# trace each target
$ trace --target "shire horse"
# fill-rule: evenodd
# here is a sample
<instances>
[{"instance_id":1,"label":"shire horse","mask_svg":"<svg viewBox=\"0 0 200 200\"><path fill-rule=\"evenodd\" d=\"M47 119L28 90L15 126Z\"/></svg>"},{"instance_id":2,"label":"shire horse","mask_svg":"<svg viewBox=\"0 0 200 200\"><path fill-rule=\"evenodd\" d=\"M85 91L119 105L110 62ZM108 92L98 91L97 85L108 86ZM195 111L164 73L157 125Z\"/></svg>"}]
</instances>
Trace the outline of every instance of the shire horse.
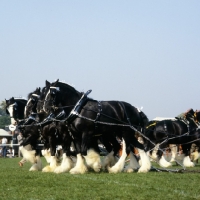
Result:
<instances>
[{"instance_id":1,"label":"shire horse","mask_svg":"<svg viewBox=\"0 0 200 200\"><path fill-rule=\"evenodd\" d=\"M97 161L95 165L92 166L95 171L100 171L101 165L99 154L96 153L98 157L96 157L95 161L90 158L88 149L91 144L96 141L102 136L104 139L109 138L109 142L117 137L124 141L127 150L114 166L108 167L108 171L111 173L121 172L123 170L126 156L133 151L133 147L138 148L141 158L142 164L138 171L139 172L148 172L151 166L149 158L144 150L144 146L140 143L138 141L135 136L135 132L143 129L147 125L148 119L145 114L126 102L112 101L97 101L87 97L88 93L84 94L78 91L73 87L68 84L57 81L51 83L50 88L45 98L43 109L46 113L52 112L61 107L64 109L66 115L68 116L65 121L74 140L77 153L77 161L75 167L70 170L71 174L85 173L87 170L84 159L88 165L93 162ZM133 170L133 166L129 165L129 171ZM130 157L133 159L134 155Z\"/></svg>"},{"instance_id":2,"label":"shire horse","mask_svg":"<svg viewBox=\"0 0 200 200\"><path fill-rule=\"evenodd\" d=\"M36 88L36 90L28 95L28 101L24 99L23 100L21 104L19 100L17 99L15 103L13 105L13 98L10 99L10 101L6 100L7 108L9 112L9 113L13 113L13 118L15 122L23 136L23 141L20 146L19 149L22 153L25 159L33 164L29 171L32 171L41 170L40 150L37 148L38 140L38 136L37 131L38 133L37 127L31 126L30 124L34 123L33 117L29 118L27 111L28 110L27 105L34 101L30 97L33 93L37 94L40 90L40 88ZM34 105L31 110L32 112L34 109ZM24 118L28 117L28 119ZM8 105L11 104L10 106Z\"/></svg>"},{"instance_id":3,"label":"shire horse","mask_svg":"<svg viewBox=\"0 0 200 200\"><path fill-rule=\"evenodd\" d=\"M48 87L50 83L46 80L46 85L41 91L40 87L28 95L28 101L25 110L25 116L29 118L25 121L26 132L31 132L26 139L26 143L30 143L34 141L37 137L42 137L42 141L44 142L44 146L42 152L42 154L46 159L49 164L42 169L43 172L54 172L59 173L68 171L68 169L72 167L73 163L70 157L73 154L70 150L71 138L65 123L55 121L56 118L62 119L64 116L62 110L58 109L54 114L48 114L44 113L42 109L45 95ZM56 154L56 145L61 145L63 149L63 157L61 165L58 164ZM35 131L30 131L31 128Z\"/></svg>"},{"instance_id":4,"label":"shire horse","mask_svg":"<svg viewBox=\"0 0 200 200\"><path fill-rule=\"evenodd\" d=\"M147 127L146 128L145 135L147 139L144 139L145 141L146 150L149 151L151 156L154 149L156 145L158 150L156 154L157 154L157 160L159 165L163 167L167 167L171 166L171 163L166 161L164 158L163 154L163 150L167 148L170 144L174 144L170 146L172 146L181 145L183 151L184 157L182 162L185 167L193 167L194 163L190 161L189 155L190 157L190 151L192 143L194 143L198 146L200 146L200 131L198 128L200 120L200 112L198 111L193 112L193 109L190 109L181 116L183 117L179 118L178 117L174 120L151 121L150 121Z\"/></svg>"}]
</instances>

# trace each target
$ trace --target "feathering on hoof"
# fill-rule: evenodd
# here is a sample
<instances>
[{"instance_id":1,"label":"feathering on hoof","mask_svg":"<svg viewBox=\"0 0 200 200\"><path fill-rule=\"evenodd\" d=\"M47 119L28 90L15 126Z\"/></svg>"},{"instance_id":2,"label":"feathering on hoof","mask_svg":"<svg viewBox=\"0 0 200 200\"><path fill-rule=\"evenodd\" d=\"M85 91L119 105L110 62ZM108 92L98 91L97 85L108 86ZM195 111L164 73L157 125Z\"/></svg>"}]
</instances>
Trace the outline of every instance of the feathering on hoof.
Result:
<instances>
[{"instance_id":1,"label":"feathering on hoof","mask_svg":"<svg viewBox=\"0 0 200 200\"><path fill-rule=\"evenodd\" d=\"M85 157L84 155L86 163L88 167L93 169L95 172L99 172L101 168L101 162L100 155L92 149L90 149L87 151L87 155Z\"/></svg>"},{"instance_id":2,"label":"feathering on hoof","mask_svg":"<svg viewBox=\"0 0 200 200\"><path fill-rule=\"evenodd\" d=\"M66 153L63 154L63 159L61 165L55 168L54 172L58 174L59 173L69 172L72 167L74 167L74 163L72 159L71 158L66 156Z\"/></svg>"},{"instance_id":3,"label":"feathering on hoof","mask_svg":"<svg viewBox=\"0 0 200 200\"><path fill-rule=\"evenodd\" d=\"M25 159L33 164L37 162L36 159L35 155L36 151L34 150L28 150L30 151L26 150L23 146L20 146L20 150L22 154Z\"/></svg>"},{"instance_id":4,"label":"feathering on hoof","mask_svg":"<svg viewBox=\"0 0 200 200\"><path fill-rule=\"evenodd\" d=\"M117 173L122 172L123 168L124 170L125 160L127 156L126 151L126 145L124 139L122 141L122 154L117 163L112 167L109 167L108 165L108 172L111 173Z\"/></svg>"},{"instance_id":5,"label":"feathering on hoof","mask_svg":"<svg viewBox=\"0 0 200 200\"><path fill-rule=\"evenodd\" d=\"M83 174L87 172L88 170L84 162L84 160L82 156L80 155L82 154L77 154L77 161L75 167L70 170L70 173L73 174Z\"/></svg>"},{"instance_id":6,"label":"feathering on hoof","mask_svg":"<svg viewBox=\"0 0 200 200\"><path fill-rule=\"evenodd\" d=\"M57 160L55 156L51 156L51 158L50 165L47 166L42 169L42 172L53 172L56 168L58 164L57 165Z\"/></svg>"},{"instance_id":7,"label":"feathering on hoof","mask_svg":"<svg viewBox=\"0 0 200 200\"><path fill-rule=\"evenodd\" d=\"M128 166L125 166L127 167L123 170L126 172L130 173L138 169L140 166L137 161L134 155L133 156L133 152L130 152L130 161Z\"/></svg>"},{"instance_id":8,"label":"feathering on hoof","mask_svg":"<svg viewBox=\"0 0 200 200\"><path fill-rule=\"evenodd\" d=\"M138 148L139 153L141 160L141 166L138 171L138 173L144 173L148 172L151 168L151 165L150 160L145 151Z\"/></svg>"}]
</instances>

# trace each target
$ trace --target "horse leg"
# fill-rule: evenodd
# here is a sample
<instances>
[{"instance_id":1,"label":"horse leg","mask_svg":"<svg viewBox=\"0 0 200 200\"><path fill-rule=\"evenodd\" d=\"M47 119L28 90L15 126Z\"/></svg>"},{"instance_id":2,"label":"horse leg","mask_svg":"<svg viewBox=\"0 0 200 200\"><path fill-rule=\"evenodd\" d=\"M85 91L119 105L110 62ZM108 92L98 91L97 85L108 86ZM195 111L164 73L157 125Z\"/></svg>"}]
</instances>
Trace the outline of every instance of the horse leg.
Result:
<instances>
[{"instance_id":1,"label":"horse leg","mask_svg":"<svg viewBox=\"0 0 200 200\"><path fill-rule=\"evenodd\" d=\"M200 157L199 149L200 145L200 141L199 140L194 143L195 145L194 150L191 154L191 159L194 163L195 161L197 165L198 161L198 160ZM199 139L199 133L197 138Z\"/></svg>"},{"instance_id":2,"label":"horse leg","mask_svg":"<svg viewBox=\"0 0 200 200\"><path fill-rule=\"evenodd\" d=\"M115 137L110 134L103 134L102 140L103 144L108 152L109 152L108 155L106 155L102 163L102 167L104 170L107 169L108 166L111 167L115 165L117 163L118 159L117 160L116 156L119 152L119 151L121 148L121 146L117 140L116 137Z\"/></svg>"},{"instance_id":3,"label":"horse leg","mask_svg":"<svg viewBox=\"0 0 200 200\"><path fill-rule=\"evenodd\" d=\"M35 153L37 152L34 150L32 150L30 143L29 145L21 146L20 145L19 149L22 154L23 158L27 161L28 161L33 164L36 162Z\"/></svg>"},{"instance_id":4,"label":"horse leg","mask_svg":"<svg viewBox=\"0 0 200 200\"><path fill-rule=\"evenodd\" d=\"M124 171L130 173L134 171L135 170L139 169L140 167L140 166L137 161L137 160L134 155L132 151L130 153L130 160L129 165L125 167Z\"/></svg>"},{"instance_id":5,"label":"horse leg","mask_svg":"<svg viewBox=\"0 0 200 200\"><path fill-rule=\"evenodd\" d=\"M22 154L24 159L25 159L33 164L36 163L36 159L35 155L36 151L34 150L32 150L31 144L30 146L32 139L33 141L33 137L34 136L30 135L26 138L25 138L21 144L20 148L19 146L19 150L20 150Z\"/></svg>"},{"instance_id":6,"label":"horse leg","mask_svg":"<svg viewBox=\"0 0 200 200\"><path fill-rule=\"evenodd\" d=\"M110 168L110 166L108 169L109 173L116 173L121 172L124 168L125 164L125 160L128 154L129 156L130 152L130 137L131 137L128 131L123 131L123 132L122 136L123 134L122 150L122 154L118 161L117 162L114 166Z\"/></svg>"},{"instance_id":7,"label":"horse leg","mask_svg":"<svg viewBox=\"0 0 200 200\"><path fill-rule=\"evenodd\" d=\"M47 163L50 163L51 154L50 153L50 147L48 142L46 141L41 152L43 157L45 158Z\"/></svg>"},{"instance_id":8,"label":"horse leg","mask_svg":"<svg viewBox=\"0 0 200 200\"><path fill-rule=\"evenodd\" d=\"M73 135L74 139L75 147L77 151L77 160L75 165L69 172L72 174L83 174L87 172L87 168L84 162L84 159L81 152L81 139L77 137L75 136L77 135ZM71 133L73 134L72 131Z\"/></svg>"},{"instance_id":9,"label":"horse leg","mask_svg":"<svg viewBox=\"0 0 200 200\"><path fill-rule=\"evenodd\" d=\"M142 144L133 136L132 139L132 143L135 148L137 148L140 156L140 165L141 165L139 169L138 168L138 173L144 173L148 172L151 168L151 163L149 158L147 154L144 150L144 145ZM132 148L132 151L134 154L133 150ZM134 158L132 157L131 157L132 159Z\"/></svg>"},{"instance_id":10,"label":"horse leg","mask_svg":"<svg viewBox=\"0 0 200 200\"><path fill-rule=\"evenodd\" d=\"M182 146L183 154L185 154L184 158L183 159L183 165L186 167L194 167L195 166L194 162L191 161L190 156L190 150L191 144L185 144L183 145Z\"/></svg>"},{"instance_id":11,"label":"horse leg","mask_svg":"<svg viewBox=\"0 0 200 200\"><path fill-rule=\"evenodd\" d=\"M167 167L172 166L172 164L166 160L163 154L165 153L161 150L163 149L167 146L165 141L163 144L162 142L159 146L159 148L157 152L157 158L158 164L162 167L166 168Z\"/></svg>"},{"instance_id":12,"label":"horse leg","mask_svg":"<svg viewBox=\"0 0 200 200\"><path fill-rule=\"evenodd\" d=\"M40 150L38 149L36 149L36 163L28 170L31 171L41 171L42 169L42 162L40 156Z\"/></svg>"},{"instance_id":13,"label":"horse leg","mask_svg":"<svg viewBox=\"0 0 200 200\"><path fill-rule=\"evenodd\" d=\"M54 137L50 136L49 136L50 152L51 152L50 165L47 166L42 169L42 172L53 172L57 166L57 160L55 154L56 156L56 142L55 144L56 139L54 135Z\"/></svg>"},{"instance_id":14,"label":"horse leg","mask_svg":"<svg viewBox=\"0 0 200 200\"><path fill-rule=\"evenodd\" d=\"M63 139L63 146L62 144L63 152L63 156L62 161L60 166L56 167L57 168L53 171L56 173L61 173L68 172L74 165L74 164L71 158L70 157L70 149L71 141L72 141L70 136L68 135L70 134L66 135L65 135Z\"/></svg>"},{"instance_id":15,"label":"horse leg","mask_svg":"<svg viewBox=\"0 0 200 200\"><path fill-rule=\"evenodd\" d=\"M100 151L98 147L98 138L96 137L92 137L89 145L88 146L87 154L85 157L84 155L86 163L88 167L92 169L96 172L99 172L102 166L100 156Z\"/></svg>"},{"instance_id":16,"label":"horse leg","mask_svg":"<svg viewBox=\"0 0 200 200\"><path fill-rule=\"evenodd\" d=\"M175 161L175 158L177 154L177 150L178 148L176 144L170 144L169 147L170 145L171 153L171 158L169 162L171 163Z\"/></svg>"},{"instance_id":17,"label":"horse leg","mask_svg":"<svg viewBox=\"0 0 200 200\"><path fill-rule=\"evenodd\" d=\"M127 156L126 149L126 144L124 138L122 141L122 148L123 146L122 150L122 154L117 163L112 167L110 169L109 165L108 168L109 173L117 173L122 172L123 168L124 170L125 160Z\"/></svg>"}]
</instances>

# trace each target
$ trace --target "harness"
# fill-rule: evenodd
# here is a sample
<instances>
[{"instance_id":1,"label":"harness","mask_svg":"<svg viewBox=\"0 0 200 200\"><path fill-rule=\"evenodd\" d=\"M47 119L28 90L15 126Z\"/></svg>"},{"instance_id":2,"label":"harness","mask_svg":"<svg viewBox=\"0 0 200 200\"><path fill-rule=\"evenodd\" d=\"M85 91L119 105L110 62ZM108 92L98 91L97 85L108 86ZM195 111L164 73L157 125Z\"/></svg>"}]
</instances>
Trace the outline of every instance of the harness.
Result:
<instances>
[{"instance_id":1,"label":"harness","mask_svg":"<svg viewBox=\"0 0 200 200\"><path fill-rule=\"evenodd\" d=\"M94 122L95 124L95 131L98 127L98 125L97 121L99 121L102 109L101 102L102 101L98 101L98 112L96 118Z\"/></svg>"},{"instance_id":2,"label":"harness","mask_svg":"<svg viewBox=\"0 0 200 200\"><path fill-rule=\"evenodd\" d=\"M65 121L69 124L70 123L75 120L78 116L78 115L80 112L82 108L88 99L87 95L88 95L90 94L92 90L88 90L87 92L83 94L81 98L76 104L68 116Z\"/></svg>"},{"instance_id":3,"label":"harness","mask_svg":"<svg viewBox=\"0 0 200 200\"><path fill-rule=\"evenodd\" d=\"M146 127L146 129L150 128L151 126L155 126L156 124L156 122L153 123Z\"/></svg>"}]
</instances>

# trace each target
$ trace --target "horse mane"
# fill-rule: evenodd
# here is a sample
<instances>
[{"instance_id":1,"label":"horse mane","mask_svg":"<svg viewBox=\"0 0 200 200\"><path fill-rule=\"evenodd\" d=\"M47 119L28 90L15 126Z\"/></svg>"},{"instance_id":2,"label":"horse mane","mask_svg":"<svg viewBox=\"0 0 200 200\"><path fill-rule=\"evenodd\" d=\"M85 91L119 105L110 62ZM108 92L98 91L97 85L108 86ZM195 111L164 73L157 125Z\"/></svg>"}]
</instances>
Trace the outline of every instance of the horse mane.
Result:
<instances>
[{"instance_id":1,"label":"horse mane","mask_svg":"<svg viewBox=\"0 0 200 200\"><path fill-rule=\"evenodd\" d=\"M14 100L17 101L26 103L27 101L28 100L22 97L14 97Z\"/></svg>"},{"instance_id":2,"label":"horse mane","mask_svg":"<svg viewBox=\"0 0 200 200\"><path fill-rule=\"evenodd\" d=\"M80 94L84 94L83 93L78 91L71 85L70 84L59 81L60 82L57 82L55 86L58 87L62 87L64 90L67 89L73 92L74 93L76 93L80 95Z\"/></svg>"},{"instance_id":3,"label":"horse mane","mask_svg":"<svg viewBox=\"0 0 200 200\"><path fill-rule=\"evenodd\" d=\"M30 99L31 95L35 92L31 92L27 95L27 99Z\"/></svg>"},{"instance_id":4,"label":"horse mane","mask_svg":"<svg viewBox=\"0 0 200 200\"><path fill-rule=\"evenodd\" d=\"M31 92L27 95L27 99L30 99L31 95L37 93L38 93L38 90L40 93L40 88L41 87L37 88L32 92Z\"/></svg>"}]
</instances>

